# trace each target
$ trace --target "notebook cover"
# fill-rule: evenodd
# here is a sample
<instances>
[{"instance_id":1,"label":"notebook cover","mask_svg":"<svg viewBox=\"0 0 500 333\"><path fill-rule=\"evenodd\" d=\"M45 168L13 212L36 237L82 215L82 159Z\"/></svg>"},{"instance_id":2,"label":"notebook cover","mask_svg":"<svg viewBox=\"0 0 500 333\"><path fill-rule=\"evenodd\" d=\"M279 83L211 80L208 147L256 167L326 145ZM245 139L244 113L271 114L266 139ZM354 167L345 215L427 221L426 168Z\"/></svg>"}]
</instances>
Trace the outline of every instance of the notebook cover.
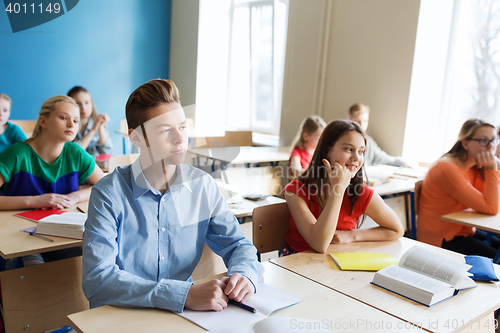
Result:
<instances>
[{"instance_id":1,"label":"notebook cover","mask_svg":"<svg viewBox=\"0 0 500 333\"><path fill-rule=\"evenodd\" d=\"M392 256L384 253L364 252L349 252L345 253L330 253L330 255L334 261L341 270L350 270L373 271L377 271L390 265L398 265L398 261Z\"/></svg>"},{"instance_id":2,"label":"notebook cover","mask_svg":"<svg viewBox=\"0 0 500 333\"><path fill-rule=\"evenodd\" d=\"M95 156L95 160L98 161L108 161L109 159L112 155L108 154L102 154Z\"/></svg>"},{"instance_id":3,"label":"notebook cover","mask_svg":"<svg viewBox=\"0 0 500 333\"><path fill-rule=\"evenodd\" d=\"M66 212L67 211L55 209L47 209L45 210L33 210L20 213L14 215L16 216L37 222L42 219L48 216L53 215L59 215Z\"/></svg>"}]
</instances>

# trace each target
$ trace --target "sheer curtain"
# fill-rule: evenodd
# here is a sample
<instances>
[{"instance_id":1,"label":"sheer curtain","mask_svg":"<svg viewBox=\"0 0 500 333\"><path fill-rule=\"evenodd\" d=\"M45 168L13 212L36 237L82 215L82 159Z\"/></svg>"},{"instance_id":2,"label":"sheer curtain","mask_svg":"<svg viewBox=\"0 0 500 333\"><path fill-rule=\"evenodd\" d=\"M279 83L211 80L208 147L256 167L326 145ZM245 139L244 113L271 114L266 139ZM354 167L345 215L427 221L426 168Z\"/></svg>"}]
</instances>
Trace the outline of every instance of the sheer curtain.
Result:
<instances>
[{"instance_id":1,"label":"sheer curtain","mask_svg":"<svg viewBox=\"0 0 500 333\"><path fill-rule=\"evenodd\" d=\"M500 92L499 88L500 70L500 2L495 0L442 0L438 1L422 0L419 19L405 133L403 155L406 160L413 162L432 162L448 151L457 139L460 128L464 121L470 118L480 118L496 125L500 120L499 110Z\"/></svg>"},{"instance_id":2,"label":"sheer curtain","mask_svg":"<svg viewBox=\"0 0 500 333\"><path fill-rule=\"evenodd\" d=\"M259 131L263 133L278 134L280 121L287 19L288 0L200 0L198 60L196 103L197 113L196 123L213 126L224 126L231 129Z\"/></svg>"}]
</instances>

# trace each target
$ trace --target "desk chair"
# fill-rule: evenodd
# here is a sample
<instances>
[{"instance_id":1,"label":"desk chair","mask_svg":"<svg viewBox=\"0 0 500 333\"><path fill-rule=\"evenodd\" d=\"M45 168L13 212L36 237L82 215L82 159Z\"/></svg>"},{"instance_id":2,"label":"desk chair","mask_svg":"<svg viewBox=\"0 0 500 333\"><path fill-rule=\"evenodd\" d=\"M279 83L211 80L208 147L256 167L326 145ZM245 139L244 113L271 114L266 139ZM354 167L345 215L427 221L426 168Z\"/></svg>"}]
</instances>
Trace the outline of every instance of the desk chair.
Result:
<instances>
[{"instance_id":1,"label":"desk chair","mask_svg":"<svg viewBox=\"0 0 500 333\"><path fill-rule=\"evenodd\" d=\"M197 138L196 143L196 147L207 145L208 147L212 147L212 146L217 147L217 144L211 145L211 143L218 143L222 142L226 143L230 143L237 146L253 146L252 131L225 131L225 135L222 137L213 137Z\"/></svg>"},{"instance_id":2,"label":"desk chair","mask_svg":"<svg viewBox=\"0 0 500 333\"><path fill-rule=\"evenodd\" d=\"M415 212L418 216L418 210L419 198L421 191L422 186L423 184L423 180L421 180L415 183L415 191L414 189L415 195Z\"/></svg>"},{"instance_id":3,"label":"desk chair","mask_svg":"<svg viewBox=\"0 0 500 333\"><path fill-rule=\"evenodd\" d=\"M253 243L257 250L259 262L261 259L260 254L278 250L282 250L288 247L286 240L286 236L289 228L290 214L286 202L258 207L253 210L253 220L252 224L253 232Z\"/></svg>"},{"instance_id":4,"label":"desk chair","mask_svg":"<svg viewBox=\"0 0 500 333\"><path fill-rule=\"evenodd\" d=\"M416 215L418 215L418 211L419 199L423 182L423 180L421 180L415 183L415 185L413 203L411 215L412 214L411 220L412 218L411 225L411 238L416 240Z\"/></svg>"},{"instance_id":5,"label":"desk chair","mask_svg":"<svg viewBox=\"0 0 500 333\"><path fill-rule=\"evenodd\" d=\"M36 120L9 120L9 122L18 126L19 126L22 131L23 131L27 138L31 137L31 136L36 124Z\"/></svg>"},{"instance_id":6,"label":"desk chair","mask_svg":"<svg viewBox=\"0 0 500 333\"><path fill-rule=\"evenodd\" d=\"M109 173L113 172L116 167L119 166L128 165L133 163L138 158L139 154L130 154L126 155L122 155L112 156L109 158L108 165L108 173Z\"/></svg>"}]
</instances>

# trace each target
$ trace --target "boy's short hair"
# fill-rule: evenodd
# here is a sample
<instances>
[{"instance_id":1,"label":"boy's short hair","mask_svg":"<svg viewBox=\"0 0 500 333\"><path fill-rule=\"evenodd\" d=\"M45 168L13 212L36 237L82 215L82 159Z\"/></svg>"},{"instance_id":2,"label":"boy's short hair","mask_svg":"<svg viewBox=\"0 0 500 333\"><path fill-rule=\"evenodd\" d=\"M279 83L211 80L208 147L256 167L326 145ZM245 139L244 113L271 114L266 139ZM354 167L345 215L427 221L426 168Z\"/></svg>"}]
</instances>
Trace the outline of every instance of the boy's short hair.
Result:
<instances>
[{"instance_id":1,"label":"boy's short hair","mask_svg":"<svg viewBox=\"0 0 500 333\"><path fill-rule=\"evenodd\" d=\"M362 111L369 113L370 111L370 107L361 103L355 103L349 108L349 112L348 113L349 117L353 116L356 113Z\"/></svg>"},{"instance_id":2,"label":"boy's short hair","mask_svg":"<svg viewBox=\"0 0 500 333\"><path fill-rule=\"evenodd\" d=\"M154 79L140 86L130 95L126 105L126 118L129 129L136 129L147 121L149 120L148 113L148 109L166 103L175 102L180 103L180 99L178 89L172 80Z\"/></svg>"}]
</instances>

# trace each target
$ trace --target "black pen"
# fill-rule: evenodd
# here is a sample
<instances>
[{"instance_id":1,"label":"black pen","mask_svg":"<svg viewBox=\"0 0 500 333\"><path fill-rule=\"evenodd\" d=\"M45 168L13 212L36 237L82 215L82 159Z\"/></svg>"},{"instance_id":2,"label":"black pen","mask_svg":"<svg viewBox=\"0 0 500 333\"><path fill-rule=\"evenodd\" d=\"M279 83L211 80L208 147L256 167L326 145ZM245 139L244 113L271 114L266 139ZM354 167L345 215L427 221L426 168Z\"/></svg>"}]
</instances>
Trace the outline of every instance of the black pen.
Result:
<instances>
[{"instance_id":1,"label":"black pen","mask_svg":"<svg viewBox=\"0 0 500 333\"><path fill-rule=\"evenodd\" d=\"M234 305L250 312L255 313L257 312L257 309L254 308L245 304L238 302L232 299L229 299L229 304L233 304Z\"/></svg>"}]
</instances>

